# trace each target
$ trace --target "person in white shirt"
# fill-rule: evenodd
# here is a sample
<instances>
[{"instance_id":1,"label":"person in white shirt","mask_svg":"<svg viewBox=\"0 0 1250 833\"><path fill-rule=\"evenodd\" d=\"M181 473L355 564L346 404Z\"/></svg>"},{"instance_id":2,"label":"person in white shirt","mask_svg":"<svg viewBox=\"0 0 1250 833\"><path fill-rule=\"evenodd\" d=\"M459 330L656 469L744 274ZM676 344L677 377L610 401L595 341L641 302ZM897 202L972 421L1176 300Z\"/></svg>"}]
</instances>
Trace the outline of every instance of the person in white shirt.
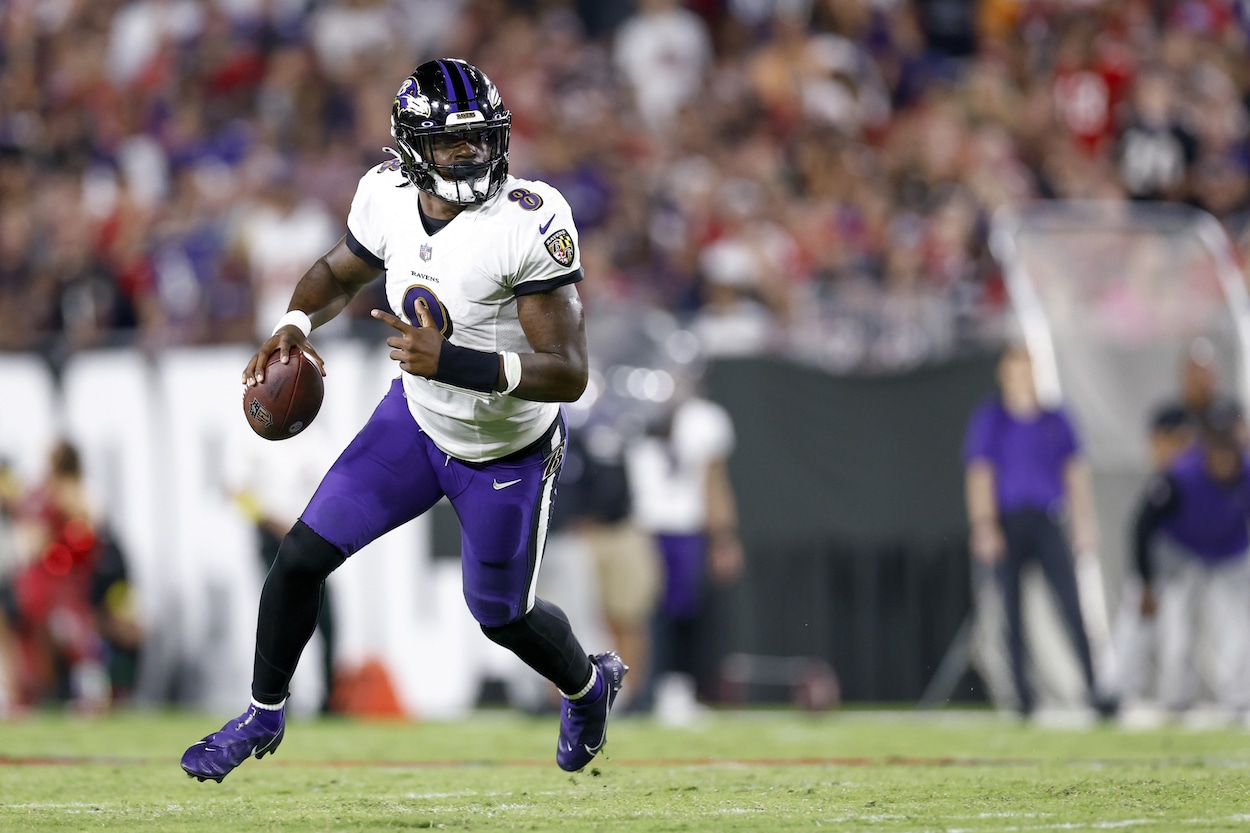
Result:
<instances>
[{"instance_id":1,"label":"person in white shirt","mask_svg":"<svg viewBox=\"0 0 1250 833\"><path fill-rule=\"evenodd\" d=\"M705 577L724 582L738 577L743 565L743 552L737 532L737 509L727 465L736 440L731 419L723 407L706 399L692 396L679 398L666 419L659 422L648 435L628 448L626 459L635 522L654 536L662 560L663 586L653 628L652 665L656 716L673 725L688 724L700 708L694 696L699 647L697 629L702 608Z\"/></svg>"},{"instance_id":2,"label":"person in white shirt","mask_svg":"<svg viewBox=\"0 0 1250 833\"><path fill-rule=\"evenodd\" d=\"M706 25L700 17L674 0L643 0L640 12L622 25L615 38L614 61L633 92L639 113L643 114L650 129L660 133L669 127L677 115L702 89L704 74L713 57L711 41ZM662 70L662 83L658 83L657 67Z\"/></svg>"}]
</instances>

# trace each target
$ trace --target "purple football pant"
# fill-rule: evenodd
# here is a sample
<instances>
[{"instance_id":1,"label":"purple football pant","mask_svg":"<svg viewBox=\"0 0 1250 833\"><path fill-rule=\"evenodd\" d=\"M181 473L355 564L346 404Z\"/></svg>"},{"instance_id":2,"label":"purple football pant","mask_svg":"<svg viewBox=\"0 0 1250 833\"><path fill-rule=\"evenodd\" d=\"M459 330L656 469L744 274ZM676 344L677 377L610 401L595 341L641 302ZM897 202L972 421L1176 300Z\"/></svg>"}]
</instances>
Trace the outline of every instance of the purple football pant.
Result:
<instances>
[{"instance_id":1,"label":"purple football pant","mask_svg":"<svg viewBox=\"0 0 1250 833\"><path fill-rule=\"evenodd\" d=\"M464 595L470 611L479 623L487 627L505 625L528 612L534 602L535 580L544 545L563 450L564 430L562 418L536 447L493 463L469 464L447 455L431 441L410 414L401 383L398 378L364 427L330 468L300 519L316 533L349 556L383 534L426 512L444 495L449 498L462 527L462 570Z\"/></svg>"},{"instance_id":2,"label":"purple football pant","mask_svg":"<svg viewBox=\"0 0 1250 833\"><path fill-rule=\"evenodd\" d=\"M701 608L701 593L707 544L707 537L702 534L675 535L671 534L658 534L656 539L665 569L665 584L661 607L663 614L675 620L687 620L697 618Z\"/></svg>"}]
</instances>

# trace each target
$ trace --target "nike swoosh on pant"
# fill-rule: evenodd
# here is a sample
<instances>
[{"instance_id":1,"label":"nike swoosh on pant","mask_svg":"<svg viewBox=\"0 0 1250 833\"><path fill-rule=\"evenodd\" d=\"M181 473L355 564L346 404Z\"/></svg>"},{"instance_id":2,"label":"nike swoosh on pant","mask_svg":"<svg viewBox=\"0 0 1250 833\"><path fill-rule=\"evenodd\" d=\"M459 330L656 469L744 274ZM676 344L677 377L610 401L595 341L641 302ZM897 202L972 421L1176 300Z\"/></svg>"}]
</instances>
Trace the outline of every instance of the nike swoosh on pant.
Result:
<instances>
[{"instance_id":1,"label":"nike swoosh on pant","mask_svg":"<svg viewBox=\"0 0 1250 833\"><path fill-rule=\"evenodd\" d=\"M548 229L554 220L554 214L547 222L539 227L540 234L545 234Z\"/></svg>"},{"instance_id":2,"label":"nike swoosh on pant","mask_svg":"<svg viewBox=\"0 0 1250 833\"><path fill-rule=\"evenodd\" d=\"M496 480L493 480L493 488L496 490L501 490L521 482L520 478L502 483Z\"/></svg>"}]
</instances>

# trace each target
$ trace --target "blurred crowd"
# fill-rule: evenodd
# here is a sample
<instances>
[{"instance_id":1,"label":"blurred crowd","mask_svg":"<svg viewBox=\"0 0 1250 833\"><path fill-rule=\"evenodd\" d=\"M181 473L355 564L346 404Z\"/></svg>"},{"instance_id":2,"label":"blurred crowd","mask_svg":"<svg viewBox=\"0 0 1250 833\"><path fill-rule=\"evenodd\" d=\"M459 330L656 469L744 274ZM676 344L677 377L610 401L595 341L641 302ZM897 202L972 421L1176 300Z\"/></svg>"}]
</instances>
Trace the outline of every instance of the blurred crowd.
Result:
<instances>
[{"instance_id":1,"label":"blurred crowd","mask_svg":"<svg viewBox=\"0 0 1250 833\"><path fill-rule=\"evenodd\" d=\"M51 703L69 703L81 711L96 712L128 699L135 686L139 655L144 633L137 616L124 552L93 506L85 487L80 453L74 444L61 440L50 450L45 477L35 485L24 484L6 460L0 460L0 716Z\"/></svg>"},{"instance_id":2,"label":"blurred crowd","mask_svg":"<svg viewBox=\"0 0 1250 833\"><path fill-rule=\"evenodd\" d=\"M1222 0L459 0L10 0L0 6L0 349L38 349L50 355L118 341L146 347L240 341L267 334L303 269L339 237L358 176L387 156L389 107L399 81L416 63L442 54L468 58L495 79L514 115L512 171L554 183L569 199L581 230L589 305L657 305L687 319L711 355L779 351L837 370L895 370L1000 337L1005 301L999 271L987 253L987 229L996 208L1033 198L1158 199L1191 202L1232 223L1250 194L1250 65L1241 4ZM358 311L348 325L368 326Z\"/></svg>"}]
</instances>

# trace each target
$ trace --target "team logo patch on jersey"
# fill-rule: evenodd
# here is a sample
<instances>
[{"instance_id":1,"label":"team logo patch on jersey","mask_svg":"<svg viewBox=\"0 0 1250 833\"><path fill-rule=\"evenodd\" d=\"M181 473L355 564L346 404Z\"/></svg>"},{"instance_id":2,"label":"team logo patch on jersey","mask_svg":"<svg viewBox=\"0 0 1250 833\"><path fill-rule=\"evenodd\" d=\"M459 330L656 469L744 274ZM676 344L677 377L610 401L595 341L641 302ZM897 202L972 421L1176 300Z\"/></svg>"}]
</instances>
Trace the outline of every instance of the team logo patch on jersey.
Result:
<instances>
[{"instance_id":1,"label":"team logo patch on jersey","mask_svg":"<svg viewBox=\"0 0 1250 833\"><path fill-rule=\"evenodd\" d=\"M575 259L575 247L573 239L568 230L560 229L553 233L545 239L544 244L548 252L557 263L565 267L570 267Z\"/></svg>"},{"instance_id":2,"label":"team logo patch on jersey","mask_svg":"<svg viewBox=\"0 0 1250 833\"><path fill-rule=\"evenodd\" d=\"M431 260L432 256L432 246L429 244L422 244L419 248L419 256L423 262L427 262Z\"/></svg>"}]
</instances>

